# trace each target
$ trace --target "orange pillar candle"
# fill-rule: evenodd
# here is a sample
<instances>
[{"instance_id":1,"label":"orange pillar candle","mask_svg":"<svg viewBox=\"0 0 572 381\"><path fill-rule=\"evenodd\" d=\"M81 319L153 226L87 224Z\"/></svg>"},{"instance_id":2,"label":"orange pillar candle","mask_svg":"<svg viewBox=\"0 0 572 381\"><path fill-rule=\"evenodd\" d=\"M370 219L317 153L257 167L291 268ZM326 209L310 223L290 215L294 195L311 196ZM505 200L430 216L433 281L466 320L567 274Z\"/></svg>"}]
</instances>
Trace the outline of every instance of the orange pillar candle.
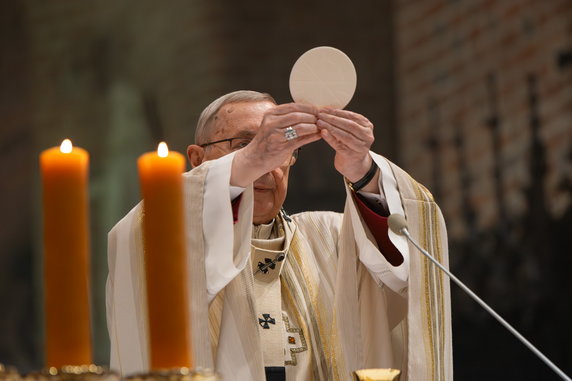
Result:
<instances>
[{"instance_id":1,"label":"orange pillar candle","mask_svg":"<svg viewBox=\"0 0 572 381\"><path fill-rule=\"evenodd\" d=\"M138 164L144 210L143 225L148 316L149 326L150 366L152 370L186 367L191 368L193 363L189 345L187 275L187 268L185 243L183 191L182 174L185 168L185 158L177 152L169 152L165 143L161 143L157 152L146 153L139 158Z\"/></svg>"},{"instance_id":2,"label":"orange pillar candle","mask_svg":"<svg viewBox=\"0 0 572 381\"><path fill-rule=\"evenodd\" d=\"M87 190L89 157L85 150L73 146L67 138L61 145L41 152L40 159L43 193L44 259L45 292L46 352L46 366L51 367L60 367L64 365L84 365L92 363L89 302L89 245L88 222L88 194Z\"/></svg>"}]
</instances>

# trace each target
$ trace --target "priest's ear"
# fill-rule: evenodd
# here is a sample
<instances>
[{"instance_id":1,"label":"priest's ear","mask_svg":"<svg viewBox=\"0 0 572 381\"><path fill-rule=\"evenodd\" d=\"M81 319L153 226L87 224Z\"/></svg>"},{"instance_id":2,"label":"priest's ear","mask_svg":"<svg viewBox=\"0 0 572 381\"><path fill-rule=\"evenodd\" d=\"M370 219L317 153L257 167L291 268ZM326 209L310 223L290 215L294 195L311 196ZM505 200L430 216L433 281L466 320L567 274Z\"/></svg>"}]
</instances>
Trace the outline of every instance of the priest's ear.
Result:
<instances>
[{"instance_id":1,"label":"priest's ear","mask_svg":"<svg viewBox=\"0 0 572 381\"><path fill-rule=\"evenodd\" d=\"M190 163L193 168L197 167L205 161L205 153L204 148L198 145L189 145L187 148L187 155L189 159Z\"/></svg>"}]
</instances>

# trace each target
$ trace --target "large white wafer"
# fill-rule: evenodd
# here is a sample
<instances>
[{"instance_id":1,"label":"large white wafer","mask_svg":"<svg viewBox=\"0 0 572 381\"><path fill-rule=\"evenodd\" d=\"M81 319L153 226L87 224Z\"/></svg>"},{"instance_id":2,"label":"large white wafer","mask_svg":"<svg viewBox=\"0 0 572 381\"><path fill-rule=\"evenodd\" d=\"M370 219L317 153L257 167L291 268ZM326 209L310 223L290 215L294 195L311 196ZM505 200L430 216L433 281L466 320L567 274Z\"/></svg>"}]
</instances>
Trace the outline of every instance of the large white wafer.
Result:
<instances>
[{"instance_id":1,"label":"large white wafer","mask_svg":"<svg viewBox=\"0 0 572 381\"><path fill-rule=\"evenodd\" d=\"M342 109L349 103L356 89L357 77L353 63L346 54L335 48L323 46L310 49L297 59L291 71L289 84L292 97L295 102Z\"/></svg>"}]
</instances>

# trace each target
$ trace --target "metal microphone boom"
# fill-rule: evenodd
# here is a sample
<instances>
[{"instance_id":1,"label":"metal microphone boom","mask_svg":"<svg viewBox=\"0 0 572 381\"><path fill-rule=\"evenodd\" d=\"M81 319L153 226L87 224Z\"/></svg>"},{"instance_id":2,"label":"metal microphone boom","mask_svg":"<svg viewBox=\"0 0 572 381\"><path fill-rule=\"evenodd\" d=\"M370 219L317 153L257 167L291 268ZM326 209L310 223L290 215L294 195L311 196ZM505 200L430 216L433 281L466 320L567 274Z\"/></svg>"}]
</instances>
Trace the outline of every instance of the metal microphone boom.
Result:
<instances>
[{"instance_id":1,"label":"metal microphone boom","mask_svg":"<svg viewBox=\"0 0 572 381\"><path fill-rule=\"evenodd\" d=\"M433 263L439 268L464 291L479 304L510 332L556 373L563 379L568 381L572 381L569 377L539 350L514 328L462 282L448 270L414 240L410 235L407 228L407 223L404 217L399 214L393 214L389 216L388 223L391 230L396 234L405 236L409 241Z\"/></svg>"}]
</instances>

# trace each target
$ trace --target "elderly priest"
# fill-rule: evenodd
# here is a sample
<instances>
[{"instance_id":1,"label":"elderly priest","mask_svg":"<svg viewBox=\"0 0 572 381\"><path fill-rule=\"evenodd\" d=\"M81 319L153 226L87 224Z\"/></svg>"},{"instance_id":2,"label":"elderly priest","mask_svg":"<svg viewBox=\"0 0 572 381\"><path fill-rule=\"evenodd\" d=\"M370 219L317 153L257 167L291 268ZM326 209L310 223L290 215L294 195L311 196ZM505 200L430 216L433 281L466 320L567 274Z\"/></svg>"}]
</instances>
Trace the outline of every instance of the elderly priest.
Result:
<instances>
[{"instance_id":1,"label":"elderly priest","mask_svg":"<svg viewBox=\"0 0 572 381\"><path fill-rule=\"evenodd\" d=\"M293 103L278 106L270 95L252 91L238 91L219 97L204 110L198 122L194 145L189 145L187 153L193 169L184 174L190 282L192 344L196 367L213 367L227 380L351 380L356 370L367 368L393 368L401 370L401 380L453 380L449 281L401 237L387 230L387 215L397 213L406 216L411 234L442 263L448 263L446 230L441 213L429 192L402 170L383 157L369 150L374 139L373 126L367 118L354 112ZM124 374L146 371L149 365L142 264L141 203L113 228L109 236L109 277L107 287L108 326L111 338L111 366ZM290 166L296 161L298 148L322 138L335 150L334 168L344 177L347 197L343 214L328 212L306 212L289 216L281 209L286 196Z\"/></svg>"}]
</instances>

